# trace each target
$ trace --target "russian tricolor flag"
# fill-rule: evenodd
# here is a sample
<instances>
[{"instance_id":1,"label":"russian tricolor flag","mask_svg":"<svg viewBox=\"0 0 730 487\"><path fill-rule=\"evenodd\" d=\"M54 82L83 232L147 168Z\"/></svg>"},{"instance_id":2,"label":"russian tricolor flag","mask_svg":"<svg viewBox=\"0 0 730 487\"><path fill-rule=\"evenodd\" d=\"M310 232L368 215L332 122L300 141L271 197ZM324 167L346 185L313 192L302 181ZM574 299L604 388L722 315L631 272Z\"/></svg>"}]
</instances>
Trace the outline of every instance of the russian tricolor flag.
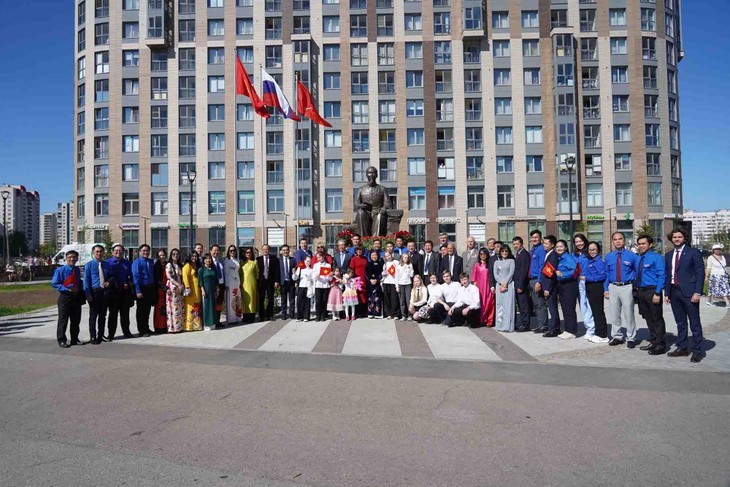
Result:
<instances>
[{"instance_id":1,"label":"russian tricolor flag","mask_svg":"<svg viewBox=\"0 0 730 487\"><path fill-rule=\"evenodd\" d=\"M282 114L284 118L288 118L298 122L302 120L299 118L289 103L282 90L271 75L262 69L262 80L263 84L262 99L264 105L277 108Z\"/></svg>"}]
</instances>

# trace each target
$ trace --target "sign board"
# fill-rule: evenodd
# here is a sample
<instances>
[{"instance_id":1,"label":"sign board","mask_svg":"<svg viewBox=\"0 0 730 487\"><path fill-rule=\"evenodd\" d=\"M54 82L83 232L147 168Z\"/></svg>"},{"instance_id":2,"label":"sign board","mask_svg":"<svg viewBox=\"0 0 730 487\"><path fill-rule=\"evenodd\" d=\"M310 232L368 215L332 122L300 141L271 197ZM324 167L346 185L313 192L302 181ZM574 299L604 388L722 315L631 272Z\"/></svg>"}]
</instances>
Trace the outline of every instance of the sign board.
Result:
<instances>
[{"instance_id":1,"label":"sign board","mask_svg":"<svg viewBox=\"0 0 730 487\"><path fill-rule=\"evenodd\" d=\"M279 247L285 244L284 235L284 228L279 228L274 227L267 229L267 242L270 246Z\"/></svg>"},{"instance_id":2,"label":"sign board","mask_svg":"<svg viewBox=\"0 0 730 487\"><path fill-rule=\"evenodd\" d=\"M586 215L586 219L589 220L603 220L605 219L604 215Z\"/></svg>"},{"instance_id":3,"label":"sign board","mask_svg":"<svg viewBox=\"0 0 730 487\"><path fill-rule=\"evenodd\" d=\"M412 218L408 218L407 223L416 225L417 224L426 224L430 223L430 218L414 217Z\"/></svg>"},{"instance_id":4,"label":"sign board","mask_svg":"<svg viewBox=\"0 0 730 487\"><path fill-rule=\"evenodd\" d=\"M476 241L481 243L482 242L486 242L486 225L482 224L469 224L469 235L473 236Z\"/></svg>"}]
</instances>

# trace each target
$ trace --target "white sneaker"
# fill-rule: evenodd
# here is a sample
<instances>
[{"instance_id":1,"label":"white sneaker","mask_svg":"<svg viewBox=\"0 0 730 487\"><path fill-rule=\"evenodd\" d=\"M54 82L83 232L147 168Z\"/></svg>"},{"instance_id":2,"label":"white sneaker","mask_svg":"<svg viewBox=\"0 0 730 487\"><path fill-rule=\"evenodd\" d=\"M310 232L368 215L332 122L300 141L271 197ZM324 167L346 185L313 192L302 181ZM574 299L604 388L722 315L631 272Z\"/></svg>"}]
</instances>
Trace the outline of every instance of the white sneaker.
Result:
<instances>
[{"instance_id":1,"label":"white sneaker","mask_svg":"<svg viewBox=\"0 0 730 487\"><path fill-rule=\"evenodd\" d=\"M587 334L583 335L583 338L589 341L593 341L591 340L596 336L594 335Z\"/></svg>"},{"instance_id":2,"label":"white sneaker","mask_svg":"<svg viewBox=\"0 0 730 487\"><path fill-rule=\"evenodd\" d=\"M560 338L564 340L577 338L575 337L577 336L569 332L565 331L559 335L558 334L558 338Z\"/></svg>"},{"instance_id":3,"label":"white sneaker","mask_svg":"<svg viewBox=\"0 0 730 487\"><path fill-rule=\"evenodd\" d=\"M708 306L715 306L715 304L711 302L707 301L706 304Z\"/></svg>"},{"instance_id":4,"label":"white sneaker","mask_svg":"<svg viewBox=\"0 0 730 487\"><path fill-rule=\"evenodd\" d=\"M207 326L204 326L204 331L207 332L211 331L211 327Z\"/></svg>"},{"instance_id":5,"label":"white sneaker","mask_svg":"<svg viewBox=\"0 0 730 487\"><path fill-rule=\"evenodd\" d=\"M590 337L589 340L592 343L605 343L609 342L609 339L608 338L604 338L594 335Z\"/></svg>"}]
</instances>

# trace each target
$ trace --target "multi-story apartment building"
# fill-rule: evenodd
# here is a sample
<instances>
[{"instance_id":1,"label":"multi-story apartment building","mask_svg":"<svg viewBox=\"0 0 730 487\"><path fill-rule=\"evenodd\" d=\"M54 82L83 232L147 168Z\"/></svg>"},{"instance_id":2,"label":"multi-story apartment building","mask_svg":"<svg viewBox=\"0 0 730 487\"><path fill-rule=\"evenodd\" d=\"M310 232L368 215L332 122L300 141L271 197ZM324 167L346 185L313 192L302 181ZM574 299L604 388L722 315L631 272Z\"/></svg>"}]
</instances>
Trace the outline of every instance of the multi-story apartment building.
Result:
<instances>
[{"instance_id":1,"label":"multi-story apartment building","mask_svg":"<svg viewBox=\"0 0 730 487\"><path fill-rule=\"evenodd\" d=\"M71 201L58 203L57 208L56 217L58 226L57 229L57 247L59 251L64 246L75 242L77 237L77 232L75 228L75 212L74 208L75 204Z\"/></svg>"},{"instance_id":2,"label":"multi-story apartment building","mask_svg":"<svg viewBox=\"0 0 730 487\"><path fill-rule=\"evenodd\" d=\"M29 252L33 252L39 247L40 233L40 197L38 191L28 191L23 185L16 185L2 184L0 187L0 193L7 194L7 199L0 200L0 205L4 205L5 216L4 217L7 221L7 229L10 235L14 232L20 232L24 233ZM10 255L17 257L18 252L14 249L10 249ZM0 217L0 225L2 225L4 220Z\"/></svg>"},{"instance_id":3,"label":"multi-story apartment building","mask_svg":"<svg viewBox=\"0 0 730 487\"><path fill-rule=\"evenodd\" d=\"M713 212L699 212L692 210L686 210L682 217L685 222L691 222L692 245L696 246L711 245L718 241L722 242L727 240L730 235L730 209L719 209ZM724 234L725 238L719 237Z\"/></svg>"},{"instance_id":4,"label":"multi-story apartment building","mask_svg":"<svg viewBox=\"0 0 730 487\"><path fill-rule=\"evenodd\" d=\"M506 239L535 227L564 236L569 233L571 216L593 239L605 241L610 230L632 231L645 218L662 233L682 211L677 63L682 58L680 0L76 0L76 50L76 204L80 239L100 239L107 230L128 245L137 245L148 227L152 247L189 247L190 211L194 212L195 241L248 244L294 242L296 233L324 236L328 242L353 219L353 198L369 166L376 166L394 204L405 212L401 225L423 240L444 231L461 242L469 232L482 241L489 235ZM254 114L249 99L235 94L235 58L237 53L260 91L262 67L274 77L294 103L296 76L308 86L332 128L284 120L277 113L265 121ZM192 168L197 176L192 188L187 176Z\"/></svg>"},{"instance_id":5,"label":"multi-story apartment building","mask_svg":"<svg viewBox=\"0 0 730 487\"><path fill-rule=\"evenodd\" d=\"M45 213L41 216L40 227L40 244L48 244L52 243L57 246L57 232L58 228L57 215L56 213Z\"/></svg>"}]
</instances>

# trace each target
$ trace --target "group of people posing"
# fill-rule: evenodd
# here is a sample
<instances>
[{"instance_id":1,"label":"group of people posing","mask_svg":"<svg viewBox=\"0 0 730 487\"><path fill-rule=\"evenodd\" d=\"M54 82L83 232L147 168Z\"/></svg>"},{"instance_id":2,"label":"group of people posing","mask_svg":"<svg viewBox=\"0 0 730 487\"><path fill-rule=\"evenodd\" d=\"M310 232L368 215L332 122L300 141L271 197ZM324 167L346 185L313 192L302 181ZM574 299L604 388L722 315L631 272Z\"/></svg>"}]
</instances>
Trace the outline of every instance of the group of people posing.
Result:
<instances>
[{"instance_id":1,"label":"group of people posing","mask_svg":"<svg viewBox=\"0 0 730 487\"><path fill-rule=\"evenodd\" d=\"M638 236L638 254L624 247L624 235L618 231L611 236L614 250L603 258L600 244L576 233L571 250L569 243L533 229L528 250L518 235L509 244L490 238L484 248L477 248L474 237L468 237L465 251L459 256L446 234L440 235L437 250L429 239L419 252L414 242L405 243L399 236L393 243L374 240L372 249L365 250L358 235L338 241L336 250L330 254L322 243L312 252L306 239L301 239L294 255L285 244L277 255L270 255L270 247L246 248L239 259L237 246L229 245L224 258L218 245L213 245L206 254L199 243L184 263L179 250L159 251L155 262L150 257L150 246L139 246L139 257L132 262L123 258L125 248L116 244L111 258L103 260L103 246L93 248L93 259L84 266L82 282L75 251L66 253L66 264L55 271L52 284L59 292L58 343L63 347L83 343L78 339L82 305L88 301L90 343L97 344L114 339L119 318L124 337L131 337L129 311L136 302L137 331L142 337L157 333L209 330L244 321L272 320L278 290L280 318L303 321L332 319L385 318L474 327L491 326L502 332L535 332L546 338L574 339L578 334L577 307L581 310L586 331L584 337L592 342L636 348L635 299L649 329L649 343L641 348L654 355L667 353L662 298L671 305L678 328L677 348L669 356L690 356L693 363L702 360L702 330L699 314L699 299L705 279L702 255L688 245L686 231L677 228L669 235L675 249L663 257L654 252L652 236ZM71 322L71 342L66 341L66 326ZM558 306L564 315L562 332ZM225 325L220 319L225 309ZM688 323L693 337L688 339ZM532 327L531 316L537 317Z\"/></svg>"}]
</instances>

